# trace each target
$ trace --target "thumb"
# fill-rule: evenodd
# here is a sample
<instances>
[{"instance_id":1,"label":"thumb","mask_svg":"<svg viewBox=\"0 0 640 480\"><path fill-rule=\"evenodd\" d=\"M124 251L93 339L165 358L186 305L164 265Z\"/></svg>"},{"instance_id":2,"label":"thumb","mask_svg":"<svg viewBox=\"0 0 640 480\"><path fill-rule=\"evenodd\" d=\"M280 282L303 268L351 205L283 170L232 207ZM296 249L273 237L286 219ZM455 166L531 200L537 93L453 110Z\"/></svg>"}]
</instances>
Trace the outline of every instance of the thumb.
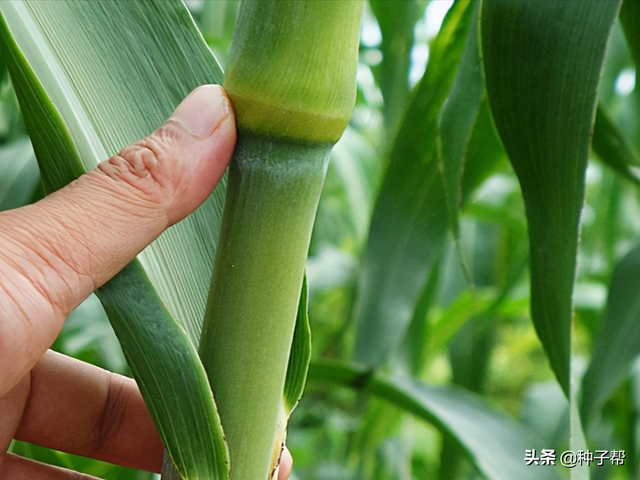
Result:
<instances>
[{"instance_id":1,"label":"thumb","mask_svg":"<svg viewBox=\"0 0 640 480\"><path fill-rule=\"evenodd\" d=\"M159 230L148 229L146 235L142 237L143 229L138 229L144 247L166 228L181 220L196 209L210 195L222 176L230 160L236 141L235 121L229 99L221 85L204 85L192 91L178 107L168 121L146 138L126 148L98 166L97 170L88 174L86 185L92 192L81 192L101 203L105 201L101 194L107 194L119 201L117 213L126 223L131 217L160 218L164 223ZM158 227L154 221L147 226ZM66 199L70 198L71 192L69 188Z\"/></svg>"},{"instance_id":2,"label":"thumb","mask_svg":"<svg viewBox=\"0 0 640 480\"><path fill-rule=\"evenodd\" d=\"M24 329L6 327L7 322L15 324L16 316L24 319L32 334L36 331L38 338L14 338L13 345L38 344L35 348L41 355L56 337L67 314L93 291L111 278L166 229L196 209L211 193L223 174L235 147L236 135L233 111L223 89L218 86L208 85L197 88L180 104L170 119L148 137L124 149L69 185L33 205L0 214L0 298L0 346L12 346L11 339L2 334L20 337Z\"/></svg>"}]
</instances>

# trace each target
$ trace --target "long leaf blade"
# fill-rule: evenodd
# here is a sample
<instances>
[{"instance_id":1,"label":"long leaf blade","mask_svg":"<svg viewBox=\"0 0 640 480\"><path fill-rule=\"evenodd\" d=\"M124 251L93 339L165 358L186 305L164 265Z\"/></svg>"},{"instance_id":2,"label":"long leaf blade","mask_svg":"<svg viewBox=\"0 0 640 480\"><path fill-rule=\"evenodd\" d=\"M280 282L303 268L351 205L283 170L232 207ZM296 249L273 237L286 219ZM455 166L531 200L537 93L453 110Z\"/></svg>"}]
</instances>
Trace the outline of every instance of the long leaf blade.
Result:
<instances>
[{"instance_id":1,"label":"long leaf blade","mask_svg":"<svg viewBox=\"0 0 640 480\"><path fill-rule=\"evenodd\" d=\"M196 348L190 341L186 333L173 319L149 282L139 261L134 260L112 280L96 292L122 345L124 354L145 399L174 465L184 479L228 479L229 457L220 421L204 369L199 359Z\"/></svg>"},{"instance_id":2,"label":"long leaf blade","mask_svg":"<svg viewBox=\"0 0 640 480\"><path fill-rule=\"evenodd\" d=\"M442 170L447 207L451 228L456 238L460 236L459 229L458 212L461 200L461 180L467 148L484 96L484 87L482 75L478 36L478 15L480 2L475 2L474 7L474 12L461 61L449 95L441 111L438 123L438 137L437 144L439 165Z\"/></svg>"},{"instance_id":3,"label":"long leaf blade","mask_svg":"<svg viewBox=\"0 0 640 480\"><path fill-rule=\"evenodd\" d=\"M390 153L391 162L383 182L372 217L368 242L364 253L356 307L356 336L354 358L357 362L377 366L383 363L401 342L430 270L438 259L446 237L448 225L445 202L445 195L438 167L436 148L436 136L438 115L450 89L462 51L471 15L470 3L458 1L451 9L437 38L430 65L415 90Z\"/></svg>"},{"instance_id":4,"label":"long leaf blade","mask_svg":"<svg viewBox=\"0 0 640 480\"><path fill-rule=\"evenodd\" d=\"M531 264L531 312L533 321L556 376L568 397L570 390L570 335L572 311L572 298L581 211L584 199L584 179L597 96L597 86L610 32L621 2L571 2L516 0L488 0L483 3L481 15L481 44L487 90L496 125L520 181L525 202L529 229Z\"/></svg>"}]
</instances>

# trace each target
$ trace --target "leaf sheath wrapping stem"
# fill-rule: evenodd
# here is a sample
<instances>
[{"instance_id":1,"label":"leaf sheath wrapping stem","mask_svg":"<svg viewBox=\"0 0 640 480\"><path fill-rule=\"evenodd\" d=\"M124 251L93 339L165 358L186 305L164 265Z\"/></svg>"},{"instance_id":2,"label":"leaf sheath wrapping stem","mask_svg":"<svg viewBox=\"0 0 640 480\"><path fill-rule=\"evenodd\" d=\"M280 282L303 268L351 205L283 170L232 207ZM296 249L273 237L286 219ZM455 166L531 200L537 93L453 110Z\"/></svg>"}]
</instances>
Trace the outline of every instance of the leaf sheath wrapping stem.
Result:
<instances>
[{"instance_id":1,"label":"leaf sheath wrapping stem","mask_svg":"<svg viewBox=\"0 0 640 480\"><path fill-rule=\"evenodd\" d=\"M231 477L237 480L266 479L270 473L274 448L279 448L280 436L286 422L283 405L283 390L312 226L329 157L330 144L304 144L241 133L235 155L230 168L227 195L220 241L200 346L200 353L216 398L231 453Z\"/></svg>"}]
</instances>

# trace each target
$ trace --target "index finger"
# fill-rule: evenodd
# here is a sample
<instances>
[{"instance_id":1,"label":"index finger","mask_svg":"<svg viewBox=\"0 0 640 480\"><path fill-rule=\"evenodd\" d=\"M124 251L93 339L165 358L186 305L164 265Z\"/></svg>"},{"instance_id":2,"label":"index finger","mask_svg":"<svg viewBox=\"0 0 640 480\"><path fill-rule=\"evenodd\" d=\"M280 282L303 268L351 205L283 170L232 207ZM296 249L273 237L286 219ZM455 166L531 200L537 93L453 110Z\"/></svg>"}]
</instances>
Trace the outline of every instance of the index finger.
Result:
<instances>
[{"instance_id":1,"label":"index finger","mask_svg":"<svg viewBox=\"0 0 640 480\"><path fill-rule=\"evenodd\" d=\"M31 377L31 390L23 416L15 433L16 439L61 451L147 471L160 472L164 448L158 432L144 403L137 386L133 380L54 352L48 351L34 368Z\"/></svg>"}]
</instances>

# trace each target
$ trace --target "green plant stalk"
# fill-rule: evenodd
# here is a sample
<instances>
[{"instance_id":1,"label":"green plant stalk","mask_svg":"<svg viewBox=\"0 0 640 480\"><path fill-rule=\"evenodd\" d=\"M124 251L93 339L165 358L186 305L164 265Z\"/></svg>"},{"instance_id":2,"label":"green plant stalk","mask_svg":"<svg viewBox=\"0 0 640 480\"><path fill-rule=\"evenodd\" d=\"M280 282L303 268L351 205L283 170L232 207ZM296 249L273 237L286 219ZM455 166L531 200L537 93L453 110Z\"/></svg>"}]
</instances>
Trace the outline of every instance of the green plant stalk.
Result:
<instances>
[{"instance_id":1,"label":"green plant stalk","mask_svg":"<svg viewBox=\"0 0 640 480\"><path fill-rule=\"evenodd\" d=\"M227 196L219 244L200 344L200 354L212 387L230 451L231 477L235 480L265 480L275 475L284 441L287 419L290 412L283 400L286 375L312 227L331 149L346 127L355 101L355 79L362 2L264 0L242 3L235 31L224 85L236 108L239 131L237 147L229 171Z\"/></svg>"},{"instance_id":2,"label":"green plant stalk","mask_svg":"<svg viewBox=\"0 0 640 480\"><path fill-rule=\"evenodd\" d=\"M312 226L330 152L330 145L299 144L243 133L228 176L228 192L206 323L203 331L200 350L218 406L232 457L231 477L239 480L264 479L273 468L274 452L280 452L286 420L283 404L284 382Z\"/></svg>"},{"instance_id":3,"label":"green plant stalk","mask_svg":"<svg viewBox=\"0 0 640 480\"><path fill-rule=\"evenodd\" d=\"M340 138L350 118L355 101L355 81L360 22L363 6L362 0L349 0L345 1L327 0L302 1L296 0L264 0L243 2L240 9L232 43L224 84L232 99L237 113L239 129L281 138L297 139L305 142L334 143Z\"/></svg>"}]
</instances>

